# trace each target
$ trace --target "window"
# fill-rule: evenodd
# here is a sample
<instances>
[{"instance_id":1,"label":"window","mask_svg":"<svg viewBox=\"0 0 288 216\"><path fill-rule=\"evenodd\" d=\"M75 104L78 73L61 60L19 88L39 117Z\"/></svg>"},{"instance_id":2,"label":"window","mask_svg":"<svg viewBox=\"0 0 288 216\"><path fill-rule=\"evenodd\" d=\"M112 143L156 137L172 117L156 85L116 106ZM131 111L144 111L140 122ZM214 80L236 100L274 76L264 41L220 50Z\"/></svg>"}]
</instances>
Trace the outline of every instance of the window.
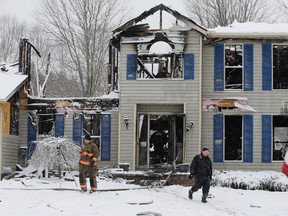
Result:
<instances>
[{"instance_id":1,"label":"window","mask_svg":"<svg viewBox=\"0 0 288 216\"><path fill-rule=\"evenodd\" d=\"M177 53L173 52L172 47L167 42L159 41L152 44L149 49L149 45L138 45L137 68L137 79L144 79L167 78L183 78L183 67L184 57L182 52Z\"/></svg>"},{"instance_id":2,"label":"window","mask_svg":"<svg viewBox=\"0 0 288 216\"><path fill-rule=\"evenodd\" d=\"M54 134L54 120L55 122L54 115L52 114L39 114L38 117L38 133L39 137L41 137L45 138L47 136L53 136Z\"/></svg>"},{"instance_id":3,"label":"window","mask_svg":"<svg viewBox=\"0 0 288 216\"><path fill-rule=\"evenodd\" d=\"M19 94L16 93L10 100L10 105L11 103L10 110L10 134L13 135L19 135L19 102Z\"/></svg>"},{"instance_id":4,"label":"window","mask_svg":"<svg viewBox=\"0 0 288 216\"><path fill-rule=\"evenodd\" d=\"M84 114L84 121L83 125L84 137L87 133L88 134L91 136L92 140L93 143L97 144L98 147L100 147L100 123L101 113L91 114L88 113Z\"/></svg>"},{"instance_id":5,"label":"window","mask_svg":"<svg viewBox=\"0 0 288 216\"><path fill-rule=\"evenodd\" d=\"M242 89L243 85L243 57L242 59L243 53L243 46L239 44L232 45L230 44L225 44L225 89Z\"/></svg>"},{"instance_id":6,"label":"window","mask_svg":"<svg viewBox=\"0 0 288 216\"><path fill-rule=\"evenodd\" d=\"M242 151L243 147L242 140L242 116L240 115L227 115L229 116L225 116L225 132L224 130L225 136L225 137L224 157L226 161L241 161L242 159Z\"/></svg>"},{"instance_id":7,"label":"window","mask_svg":"<svg viewBox=\"0 0 288 216\"><path fill-rule=\"evenodd\" d=\"M272 148L273 154L273 161L283 161L284 155L286 151L288 148L288 115L281 115L279 116L273 116L273 144Z\"/></svg>"},{"instance_id":8,"label":"window","mask_svg":"<svg viewBox=\"0 0 288 216\"><path fill-rule=\"evenodd\" d=\"M273 45L273 89L288 89L288 60L287 62L288 56L288 45Z\"/></svg>"}]
</instances>

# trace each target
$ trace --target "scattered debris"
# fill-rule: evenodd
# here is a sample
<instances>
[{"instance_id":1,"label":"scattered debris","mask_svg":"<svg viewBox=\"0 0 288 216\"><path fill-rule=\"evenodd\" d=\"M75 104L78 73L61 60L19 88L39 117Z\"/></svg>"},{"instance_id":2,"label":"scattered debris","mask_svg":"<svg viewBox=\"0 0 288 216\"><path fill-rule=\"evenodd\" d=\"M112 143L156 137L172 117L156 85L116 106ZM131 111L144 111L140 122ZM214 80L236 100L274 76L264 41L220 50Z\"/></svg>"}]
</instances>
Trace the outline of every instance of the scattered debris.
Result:
<instances>
[{"instance_id":1,"label":"scattered debris","mask_svg":"<svg viewBox=\"0 0 288 216\"><path fill-rule=\"evenodd\" d=\"M260 208L262 207L258 205L254 205L250 204L250 207L255 208Z\"/></svg>"},{"instance_id":2,"label":"scattered debris","mask_svg":"<svg viewBox=\"0 0 288 216\"><path fill-rule=\"evenodd\" d=\"M160 213L158 213L150 211L145 211L143 212L138 213L135 215L140 216L162 216L162 214Z\"/></svg>"}]
</instances>

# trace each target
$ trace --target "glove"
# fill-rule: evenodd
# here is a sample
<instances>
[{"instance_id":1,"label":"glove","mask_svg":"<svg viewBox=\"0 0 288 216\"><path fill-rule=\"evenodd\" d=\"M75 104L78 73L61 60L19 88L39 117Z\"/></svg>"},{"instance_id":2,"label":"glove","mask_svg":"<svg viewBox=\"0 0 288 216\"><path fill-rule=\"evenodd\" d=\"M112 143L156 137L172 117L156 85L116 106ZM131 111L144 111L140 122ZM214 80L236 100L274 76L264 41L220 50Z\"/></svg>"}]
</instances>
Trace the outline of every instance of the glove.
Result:
<instances>
[{"instance_id":1,"label":"glove","mask_svg":"<svg viewBox=\"0 0 288 216\"><path fill-rule=\"evenodd\" d=\"M195 175L191 174L187 177L190 179L192 179L194 176Z\"/></svg>"},{"instance_id":2,"label":"glove","mask_svg":"<svg viewBox=\"0 0 288 216\"><path fill-rule=\"evenodd\" d=\"M90 162L90 167L93 167L94 165L94 161L92 159Z\"/></svg>"}]
</instances>

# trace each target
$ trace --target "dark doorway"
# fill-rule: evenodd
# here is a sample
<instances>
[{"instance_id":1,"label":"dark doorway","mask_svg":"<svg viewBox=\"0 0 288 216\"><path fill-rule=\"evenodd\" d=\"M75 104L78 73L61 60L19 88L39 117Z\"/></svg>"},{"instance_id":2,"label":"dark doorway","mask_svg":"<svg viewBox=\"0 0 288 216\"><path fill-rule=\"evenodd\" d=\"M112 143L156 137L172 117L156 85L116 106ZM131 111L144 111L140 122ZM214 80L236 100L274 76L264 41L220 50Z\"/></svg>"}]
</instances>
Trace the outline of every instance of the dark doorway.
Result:
<instances>
[{"instance_id":1,"label":"dark doorway","mask_svg":"<svg viewBox=\"0 0 288 216\"><path fill-rule=\"evenodd\" d=\"M225 116L225 146L224 150L225 160L242 160L242 116L240 115L234 115L232 116L228 115L230 116Z\"/></svg>"},{"instance_id":2,"label":"dark doorway","mask_svg":"<svg viewBox=\"0 0 288 216\"><path fill-rule=\"evenodd\" d=\"M139 114L138 119L138 132L137 136L138 154L138 167L154 167L161 166L164 164L171 164L177 158L176 163L182 163L183 159L183 131L184 115L172 115L150 114Z\"/></svg>"}]
</instances>

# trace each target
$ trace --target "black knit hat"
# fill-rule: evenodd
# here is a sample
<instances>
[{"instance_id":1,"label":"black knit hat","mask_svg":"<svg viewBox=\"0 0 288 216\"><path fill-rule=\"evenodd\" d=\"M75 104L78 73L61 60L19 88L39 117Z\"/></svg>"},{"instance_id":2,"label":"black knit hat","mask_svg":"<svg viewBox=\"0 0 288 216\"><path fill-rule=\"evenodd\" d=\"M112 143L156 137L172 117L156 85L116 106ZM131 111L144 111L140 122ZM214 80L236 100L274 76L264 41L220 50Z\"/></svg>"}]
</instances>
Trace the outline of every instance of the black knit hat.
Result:
<instances>
[{"instance_id":1,"label":"black knit hat","mask_svg":"<svg viewBox=\"0 0 288 216\"><path fill-rule=\"evenodd\" d=\"M209 151L209 148L207 146L203 146L205 147L202 147L202 151L207 151L205 150Z\"/></svg>"},{"instance_id":2,"label":"black knit hat","mask_svg":"<svg viewBox=\"0 0 288 216\"><path fill-rule=\"evenodd\" d=\"M86 136L85 134L85 139L88 140L92 141L91 140L91 137L88 133Z\"/></svg>"}]
</instances>

